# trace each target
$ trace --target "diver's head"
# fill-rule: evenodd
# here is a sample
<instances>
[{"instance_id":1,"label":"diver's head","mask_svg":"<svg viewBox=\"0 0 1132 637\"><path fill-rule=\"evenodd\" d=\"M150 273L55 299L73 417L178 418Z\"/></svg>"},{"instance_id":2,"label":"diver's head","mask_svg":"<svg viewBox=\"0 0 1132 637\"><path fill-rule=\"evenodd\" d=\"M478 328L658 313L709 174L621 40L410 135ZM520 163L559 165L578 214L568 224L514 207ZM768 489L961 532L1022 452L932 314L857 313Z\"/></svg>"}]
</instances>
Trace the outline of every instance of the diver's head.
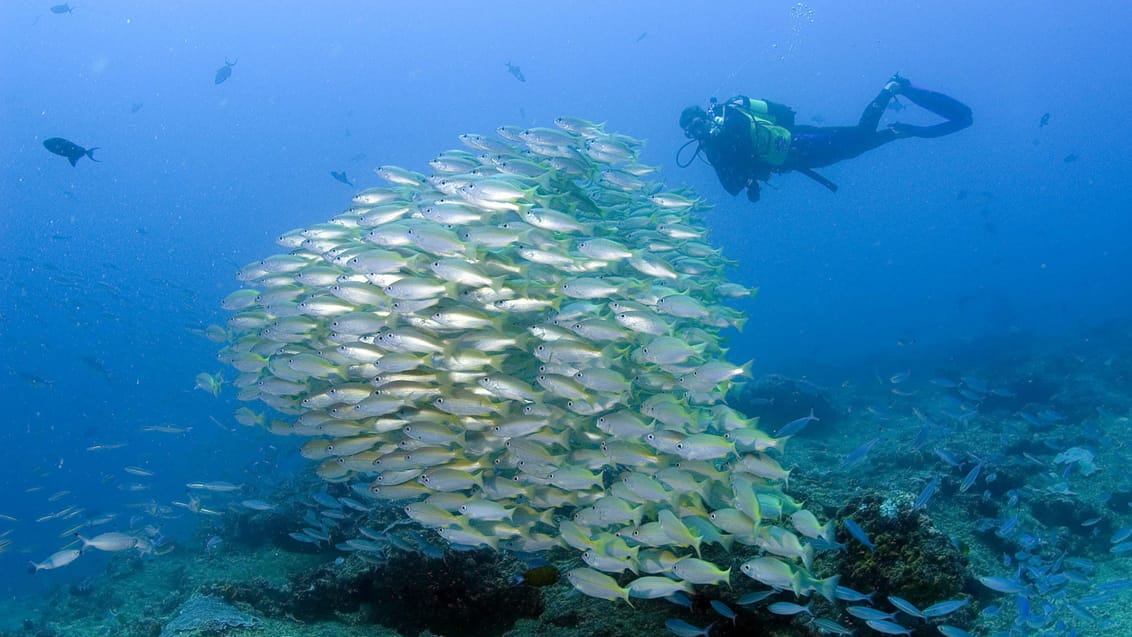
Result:
<instances>
[{"instance_id":1,"label":"diver's head","mask_svg":"<svg viewBox=\"0 0 1132 637\"><path fill-rule=\"evenodd\" d=\"M689 106L682 111L680 118L680 126L684 131L687 138L703 142L710 138L710 133L711 129L710 122L707 112L699 106Z\"/></svg>"}]
</instances>

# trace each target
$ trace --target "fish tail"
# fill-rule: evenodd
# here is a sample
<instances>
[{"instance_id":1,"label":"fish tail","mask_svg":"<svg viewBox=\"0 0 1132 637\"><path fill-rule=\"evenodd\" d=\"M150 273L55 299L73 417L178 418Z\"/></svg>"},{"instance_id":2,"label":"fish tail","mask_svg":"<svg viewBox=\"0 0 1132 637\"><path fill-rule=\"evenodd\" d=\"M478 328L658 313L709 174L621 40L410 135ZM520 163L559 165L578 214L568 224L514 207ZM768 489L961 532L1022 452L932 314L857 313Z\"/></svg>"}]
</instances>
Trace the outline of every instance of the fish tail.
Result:
<instances>
[{"instance_id":1,"label":"fish tail","mask_svg":"<svg viewBox=\"0 0 1132 637\"><path fill-rule=\"evenodd\" d=\"M94 151L100 149L100 147L93 147L85 151L85 155L92 161L98 163L102 162L99 160L95 159L94 155ZM77 159L72 163L73 166Z\"/></svg>"}]
</instances>

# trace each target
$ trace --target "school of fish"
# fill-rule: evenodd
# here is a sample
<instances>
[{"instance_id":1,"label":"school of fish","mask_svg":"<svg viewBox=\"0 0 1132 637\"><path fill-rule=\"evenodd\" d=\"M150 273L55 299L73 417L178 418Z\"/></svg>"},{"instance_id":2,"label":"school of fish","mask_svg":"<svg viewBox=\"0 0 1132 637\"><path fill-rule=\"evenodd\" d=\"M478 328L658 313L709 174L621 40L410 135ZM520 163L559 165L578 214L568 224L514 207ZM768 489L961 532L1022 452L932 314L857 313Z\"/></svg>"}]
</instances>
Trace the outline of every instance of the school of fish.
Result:
<instances>
[{"instance_id":1,"label":"school of fish","mask_svg":"<svg viewBox=\"0 0 1132 637\"><path fill-rule=\"evenodd\" d=\"M692 193L667 191L637 159L642 142L579 119L557 118L557 128L498 128L498 137L460 135L467 149L446 151L431 161L431 176L388 165L376 170L391 185L359 192L348 209L324 223L283 233L277 242L289 251L248 264L237 277L247 285L223 300L230 316L220 360L235 369L240 400L262 402L282 418L240 408L236 420L281 434L307 437L302 452L327 482L347 482L374 502L397 503L408 517L456 546L535 551L572 546L586 565L565 575L580 592L603 599L657 598L731 581L733 543L762 549L738 571L773 588L834 598L837 577L821 579L810 573L815 545L834 543L833 531L783 491L789 474L778 461L786 438L774 438L724 402L727 389L750 368L726 362L721 328L742 327L745 317L724 303L753 291L725 279L726 259L706 241L706 230L694 214L705 207ZM628 571L638 576L622 586L614 577Z\"/></svg>"}]
</instances>

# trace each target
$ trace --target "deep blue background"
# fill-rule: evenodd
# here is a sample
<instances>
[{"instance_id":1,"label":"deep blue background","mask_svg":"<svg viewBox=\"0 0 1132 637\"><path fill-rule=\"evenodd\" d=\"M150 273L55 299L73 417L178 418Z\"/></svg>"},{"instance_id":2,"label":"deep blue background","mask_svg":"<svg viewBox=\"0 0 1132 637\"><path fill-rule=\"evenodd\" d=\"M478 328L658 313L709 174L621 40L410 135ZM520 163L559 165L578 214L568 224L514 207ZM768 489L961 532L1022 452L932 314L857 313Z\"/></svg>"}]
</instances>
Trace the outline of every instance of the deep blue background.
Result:
<instances>
[{"instance_id":1,"label":"deep blue background","mask_svg":"<svg viewBox=\"0 0 1132 637\"><path fill-rule=\"evenodd\" d=\"M125 505L149 498L163 504L182 496L185 480L251 481L248 469L266 446L290 443L246 430L231 432L233 400L218 401L192 388L194 373L219 370L214 345L193 332L224 318L218 301L234 288L237 267L278 251L272 239L284 230L325 220L345 207L353 190L331 179L329 170L345 170L360 188L381 183L371 168L386 163L421 170L463 132L489 132L500 124L547 125L561 113L607 122L607 128L650 140L643 160L660 166L669 185L691 184L717 207L705 214L716 244L742 263L732 278L762 288L744 335L734 340L732 359L757 358L756 370L836 380L853 362L868 359L893 369L943 360L971 345L1057 335L1130 314L1127 151L1131 149L1129 3L978 2L614 3L461 2L418 8L383 2L81 2L72 14L52 15L49 1L0 4L0 398L0 513L19 516L13 550L0 558L0 593L97 568L97 557L85 557L68 572L8 577L59 548L62 525L31 521L69 503L129 515ZM776 176L757 207L725 195L706 164L677 169L673 156L684 140L675 120L683 106L741 93L791 104L803 123L851 124L893 71L966 101L975 111L975 127L943 139L901 141L821 172L842 187L835 196L800 175ZM42 140L59 135L100 151L74 168L42 148ZM146 465L158 471L149 494L121 493L123 465ZM187 437L142 434L141 426L167 423L195 428ZM213 74L228 59L238 61L228 82L214 86ZM120 451L87 452L88 445L130 442ZM43 500L60 488L76 492L55 504ZM927 122L913 107L890 117ZM523 69L524 84L505 71L508 60Z\"/></svg>"}]
</instances>

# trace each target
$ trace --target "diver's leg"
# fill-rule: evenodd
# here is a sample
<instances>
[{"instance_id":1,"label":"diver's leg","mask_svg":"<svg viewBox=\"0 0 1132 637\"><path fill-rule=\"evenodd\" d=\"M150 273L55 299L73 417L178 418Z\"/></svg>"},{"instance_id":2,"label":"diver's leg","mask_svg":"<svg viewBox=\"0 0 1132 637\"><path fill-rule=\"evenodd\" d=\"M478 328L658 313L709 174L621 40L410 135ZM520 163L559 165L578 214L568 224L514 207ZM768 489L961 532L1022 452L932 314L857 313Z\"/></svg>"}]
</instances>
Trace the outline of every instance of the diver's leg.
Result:
<instances>
[{"instance_id":1,"label":"diver's leg","mask_svg":"<svg viewBox=\"0 0 1132 637\"><path fill-rule=\"evenodd\" d=\"M892 129L870 130L859 127L796 127L785 169L810 168L821 168L859 155L890 141L900 138L900 134Z\"/></svg>"},{"instance_id":2,"label":"diver's leg","mask_svg":"<svg viewBox=\"0 0 1132 637\"><path fill-rule=\"evenodd\" d=\"M947 120L942 123L930 126L915 126L904 124L894 124L892 128L898 131L901 136L912 136L926 138L938 137L959 131L971 125L973 121L971 109L966 105L951 97L941 93L908 85L903 88L899 93L915 104Z\"/></svg>"},{"instance_id":3,"label":"diver's leg","mask_svg":"<svg viewBox=\"0 0 1132 637\"><path fill-rule=\"evenodd\" d=\"M859 120L857 127L867 131L875 131L884 112L895 95L901 92L903 85L894 79L889 81L871 103L866 106Z\"/></svg>"}]
</instances>

